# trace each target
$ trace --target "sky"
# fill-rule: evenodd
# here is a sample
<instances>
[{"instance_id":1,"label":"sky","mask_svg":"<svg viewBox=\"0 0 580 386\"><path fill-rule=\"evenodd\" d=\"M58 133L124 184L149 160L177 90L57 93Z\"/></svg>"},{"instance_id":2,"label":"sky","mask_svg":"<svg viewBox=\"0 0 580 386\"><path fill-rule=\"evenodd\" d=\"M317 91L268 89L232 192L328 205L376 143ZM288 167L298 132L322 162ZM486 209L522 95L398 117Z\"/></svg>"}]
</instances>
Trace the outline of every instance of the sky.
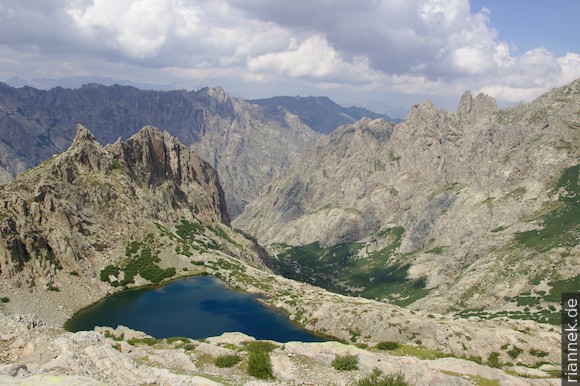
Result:
<instances>
[{"instance_id":1,"label":"sky","mask_svg":"<svg viewBox=\"0 0 580 386\"><path fill-rule=\"evenodd\" d=\"M580 1L574 0L193 0L0 0L0 82L16 77L24 79L90 77L110 78L122 84L132 82L153 88L194 90L207 86L222 86L229 94L248 99L281 95L328 96L340 104L366 106L378 111L403 111L426 98L442 108L456 109L460 96L468 89L475 94L482 92L495 97L502 106L528 101L555 87L559 87L580 77L580 24L575 20L580 14Z\"/></svg>"}]
</instances>

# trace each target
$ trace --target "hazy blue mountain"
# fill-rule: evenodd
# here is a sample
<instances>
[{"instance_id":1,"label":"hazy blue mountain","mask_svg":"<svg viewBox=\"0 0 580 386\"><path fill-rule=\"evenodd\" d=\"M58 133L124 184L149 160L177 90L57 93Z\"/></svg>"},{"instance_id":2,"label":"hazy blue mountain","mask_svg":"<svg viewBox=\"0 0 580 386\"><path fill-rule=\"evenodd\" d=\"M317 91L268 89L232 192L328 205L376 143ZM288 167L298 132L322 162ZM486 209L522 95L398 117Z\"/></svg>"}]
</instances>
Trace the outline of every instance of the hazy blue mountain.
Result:
<instances>
[{"instance_id":1,"label":"hazy blue mountain","mask_svg":"<svg viewBox=\"0 0 580 386\"><path fill-rule=\"evenodd\" d=\"M373 119L381 118L387 121L397 121L384 114L376 113L365 108L353 106L347 108L339 105L327 97L316 97L312 96L306 97L278 96L272 98L249 100L249 102L264 106L284 108L296 115L306 124L319 133L327 134L333 131L339 126L346 124L351 124L365 117Z\"/></svg>"}]
</instances>

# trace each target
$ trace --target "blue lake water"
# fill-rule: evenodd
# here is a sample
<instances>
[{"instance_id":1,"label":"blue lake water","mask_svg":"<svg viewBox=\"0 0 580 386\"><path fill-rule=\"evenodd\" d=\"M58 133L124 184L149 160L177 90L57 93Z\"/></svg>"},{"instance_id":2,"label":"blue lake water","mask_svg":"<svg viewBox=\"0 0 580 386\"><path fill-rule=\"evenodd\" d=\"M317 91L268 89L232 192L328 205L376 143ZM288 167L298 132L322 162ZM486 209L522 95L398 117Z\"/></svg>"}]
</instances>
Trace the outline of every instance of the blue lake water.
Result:
<instances>
[{"instance_id":1,"label":"blue lake water","mask_svg":"<svg viewBox=\"0 0 580 386\"><path fill-rule=\"evenodd\" d=\"M65 324L65 328L70 331L92 330L96 326L107 326L115 328L119 325L142 331L156 338L164 338L174 336L182 336L197 339L220 335L225 332L241 332L259 339L266 339L280 342L297 341L311 342L323 340L292 324L284 314L266 307L257 301L254 295L229 290L223 282L212 276L200 276L181 279L157 288L145 288L125 291L111 296L78 313Z\"/></svg>"}]
</instances>

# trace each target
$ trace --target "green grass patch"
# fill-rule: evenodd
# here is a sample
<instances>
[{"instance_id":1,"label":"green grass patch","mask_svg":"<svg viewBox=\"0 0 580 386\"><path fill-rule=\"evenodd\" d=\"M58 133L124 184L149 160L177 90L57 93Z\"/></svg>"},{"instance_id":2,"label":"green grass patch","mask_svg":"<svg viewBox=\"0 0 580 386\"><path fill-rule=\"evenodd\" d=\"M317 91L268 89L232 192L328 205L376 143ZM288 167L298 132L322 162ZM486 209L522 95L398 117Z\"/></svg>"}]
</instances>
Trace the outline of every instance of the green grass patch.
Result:
<instances>
[{"instance_id":1,"label":"green grass patch","mask_svg":"<svg viewBox=\"0 0 580 386\"><path fill-rule=\"evenodd\" d=\"M548 355L548 353L542 350L538 350L538 349L533 348L529 350L530 355L542 358L543 357L547 357Z\"/></svg>"},{"instance_id":2,"label":"green grass patch","mask_svg":"<svg viewBox=\"0 0 580 386\"><path fill-rule=\"evenodd\" d=\"M143 338L132 338L126 341L130 344L134 346L140 344L145 345L152 346L158 343L159 341L154 338L147 337Z\"/></svg>"},{"instance_id":3,"label":"green grass patch","mask_svg":"<svg viewBox=\"0 0 580 386\"><path fill-rule=\"evenodd\" d=\"M185 344L190 343L191 343L191 340L189 338L180 336L175 336L177 337L173 337L165 338L165 340L168 344L172 344L178 342Z\"/></svg>"},{"instance_id":4,"label":"green grass patch","mask_svg":"<svg viewBox=\"0 0 580 386\"><path fill-rule=\"evenodd\" d=\"M500 354L497 352L491 352L489 356L487 361L487 365L494 368L498 368L502 367L502 364Z\"/></svg>"},{"instance_id":5,"label":"green grass patch","mask_svg":"<svg viewBox=\"0 0 580 386\"><path fill-rule=\"evenodd\" d=\"M442 253L448 248L445 246L439 246L426 251L424 252L426 253L440 255L444 254Z\"/></svg>"}]
</instances>

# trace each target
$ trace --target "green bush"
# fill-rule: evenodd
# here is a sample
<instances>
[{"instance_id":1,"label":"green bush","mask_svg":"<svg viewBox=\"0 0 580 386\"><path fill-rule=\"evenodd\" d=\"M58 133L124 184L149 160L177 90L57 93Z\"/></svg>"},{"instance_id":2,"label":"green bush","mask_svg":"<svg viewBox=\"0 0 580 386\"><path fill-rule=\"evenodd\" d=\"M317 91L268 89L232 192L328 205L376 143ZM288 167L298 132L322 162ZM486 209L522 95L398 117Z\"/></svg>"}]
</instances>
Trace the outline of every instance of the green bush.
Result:
<instances>
[{"instance_id":1,"label":"green bush","mask_svg":"<svg viewBox=\"0 0 580 386\"><path fill-rule=\"evenodd\" d=\"M79 276L78 272L74 270L72 271L71 272L70 270L69 275L74 276Z\"/></svg>"},{"instance_id":2,"label":"green bush","mask_svg":"<svg viewBox=\"0 0 580 386\"><path fill-rule=\"evenodd\" d=\"M348 355L340 356L342 355L337 355L332 362L333 368L340 371L347 371L356 370L358 367L358 358L353 355Z\"/></svg>"},{"instance_id":3,"label":"green bush","mask_svg":"<svg viewBox=\"0 0 580 386\"><path fill-rule=\"evenodd\" d=\"M47 290L57 292L61 291L60 290L60 288L55 286L51 283L48 283L47 286Z\"/></svg>"},{"instance_id":4,"label":"green bush","mask_svg":"<svg viewBox=\"0 0 580 386\"><path fill-rule=\"evenodd\" d=\"M250 342L245 342L243 347L246 351L251 352L264 352L268 353L278 347L278 346L270 342L266 341L252 341Z\"/></svg>"},{"instance_id":5,"label":"green bush","mask_svg":"<svg viewBox=\"0 0 580 386\"><path fill-rule=\"evenodd\" d=\"M132 345L141 344L143 344L151 346L155 345L158 341L156 340L158 339L145 337L146 338L134 338L127 340L128 343Z\"/></svg>"},{"instance_id":6,"label":"green bush","mask_svg":"<svg viewBox=\"0 0 580 386\"><path fill-rule=\"evenodd\" d=\"M219 357L215 359L215 362L214 362L217 367L224 368L229 368L234 366L241 361L241 357L238 355L234 354L230 354L228 355L224 355Z\"/></svg>"},{"instance_id":7,"label":"green bush","mask_svg":"<svg viewBox=\"0 0 580 386\"><path fill-rule=\"evenodd\" d=\"M165 339L165 340L168 344L172 344L176 342L181 342L185 344L190 343L191 341L189 338L180 336L176 336L174 337L170 337Z\"/></svg>"},{"instance_id":8,"label":"green bush","mask_svg":"<svg viewBox=\"0 0 580 386\"><path fill-rule=\"evenodd\" d=\"M487 362L488 366L496 368L500 368L502 365L500 355L498 352L491 352L489 356Z\"/></svg>"},{"instance_id":9,"label":"green bush","mask_svg":"<svg viewBox=\"0 0 580 386\"><path fill-rule=\"evenodd\" d=\"M481 357L479 356L472 356L474 355L467 357L467 360L472 361L481 365L483 364L483 361Z\"/></svg>"},{"instance_id":10,"label":"green bush","mask_svg":"<svg viewBox=\"0 0 580 386\"><path fill-rule=\"evenodd\" d=\"M255 351L250 353L248 359L247 374L255 377L261 379L268 379L273 378L272 367L269 354L268 352L263 352Z\"/></svg>"},{"instance_id":11,"label":"green bush","mask_svg":"<svg viewBox=\"0 0 580 386\"><path fill-rule=\"evenodd\" d=\"M515 346L512 349L507 351L508 355L513 359L516 359L523 351L522 349Z\"/></svg>"},{"instance_id":12,"label":"green bush","mask_svg":"<svg viewBox=\"0 0 580 386\"><path fill-rule=\"evenodd\" d=\"M0 302L5 303L7 303L11 300L7 297L2 297L1 299L0 297Z\"/></svg>"},{"instance_id":13,"label":"green bush","mask_svg":"<svg viewBox=\"0 0 580 386\"><path fill-rule=\"evenodd\" d=\"M548 353L542 350L538 350L533 348L529 350L530 354L530 355L538 357L544 357L548 356Z\"/></svg>"},{"instance_id":14,"label":"green bush","mask_svg":"<svg viewBox=\"0 0 580 386\"><path fill-rule=\"evenodd\" d=\"M380 350L394 350L398 348L399 348L399 344L397 342L389 341L382 341L378 343L377 344L375 347Z\"/></svg>"},{"instance_id":15,"label":"green bush","mask_svg":"<svg viewBox=\"0 0 580 386\"><path fill-rule=\"evenodd\" d=\"M366 377L359 380L356 385L359 386L407 386L409 385L405 380L402 375L398 374L383 376L381 370L375 369L372 374Z\"/></svg>"},{"instance_id":16,"label":"green bush","mask_svg":"<svg viewBox=\"0 0 580 386\"><path fill-rule=\"evenodd\" d=\"M118 277L119 273L119 268L113 265L109 265L100 271L100 280L104 282L108 282L109 280L109 276L111 275L115 277Z\"/></svg>"}]
</instances>

